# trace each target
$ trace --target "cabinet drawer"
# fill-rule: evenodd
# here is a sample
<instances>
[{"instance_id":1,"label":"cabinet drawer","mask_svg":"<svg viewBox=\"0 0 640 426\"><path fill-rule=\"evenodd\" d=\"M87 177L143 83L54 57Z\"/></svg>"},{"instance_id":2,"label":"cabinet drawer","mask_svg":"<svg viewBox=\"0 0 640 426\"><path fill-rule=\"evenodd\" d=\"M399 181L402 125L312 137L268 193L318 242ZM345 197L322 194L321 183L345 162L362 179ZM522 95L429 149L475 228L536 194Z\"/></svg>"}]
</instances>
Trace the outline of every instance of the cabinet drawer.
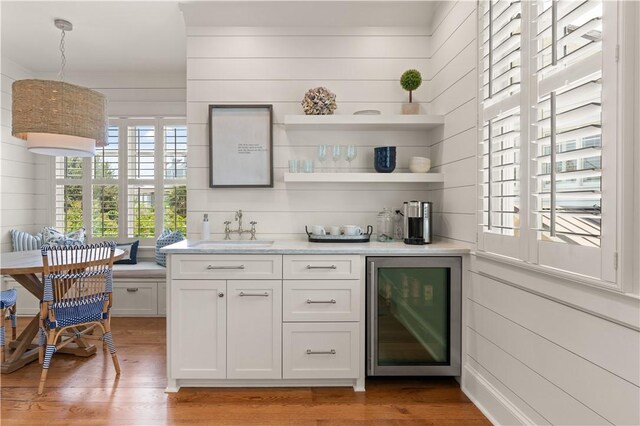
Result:
<instances>
[{"instance_id":1,"label":"cabinet drawer","mask_svg":"<svg viewBox=\"0 0 640 426\"><path fill-rule=\"evenodd\" d=\"M157 282L123 281L115 281L113 287L113 304L111 310L111 314L117 316L153 316L157 315Z\"/></svg>"},{"instance_id":2,"label":"cabinet drawer","mask_svg":"<svg viewBox=\"0 0 640 426\"><path fill-rule=\"evenodd\" d=\"M360 321L360 280L325 280L321 281L313 280L292 280L283 282L283 321L310 322L317 321Z\"/></svg>"},{"instance_id":3,"label":"cabinet drawer","mask_svg":"<svg viewBox=\"0 0 640 426\"><path fill-rule=\"evenodd\" d=\"M361 263L360 256L356 255L285 255L283 262L283 271L284 279L359 279L361 274Z\"/></svg>"},{"instance_id":4,"label":"cabinet drawer","mask_svg":"<svg viewBox=\"0 0 640 426\"><path fill-rule=\"evenodd\" d=\"M359 323L284 323L283 328L283 378L357 378L359 369L359 340L358 333Z\"/></svg>"},{"instance_id":5,"label":"cabinet drawer","mask_svg":"<svg viewBox=\"0 0 640 426\"><path fill-rule=\"evenodd\" d=\"M282 256L276 255L205 255L193 254L191 255L172 255L171 272L172 278L178 279L282 279Z\"/></svg>"}]
</instances>

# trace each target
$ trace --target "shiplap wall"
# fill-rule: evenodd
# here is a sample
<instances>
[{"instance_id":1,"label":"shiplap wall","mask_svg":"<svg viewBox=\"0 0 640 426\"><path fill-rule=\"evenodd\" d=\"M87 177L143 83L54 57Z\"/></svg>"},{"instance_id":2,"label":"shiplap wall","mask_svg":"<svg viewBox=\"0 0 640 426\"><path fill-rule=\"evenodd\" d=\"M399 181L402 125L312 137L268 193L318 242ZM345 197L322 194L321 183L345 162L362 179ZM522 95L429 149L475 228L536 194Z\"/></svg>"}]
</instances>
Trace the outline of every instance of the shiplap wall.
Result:
<instances>
[{"instance_id":1,"label":"shiplap wall","mask_svg":"<svg viewBox=\"0 0 640 426\"><path fill-rule=\"evenodd\" d=\"M430 132L429 140L433 171L445 174L445 183L429 186L428 199L434 203L434 232L440 236L475 249L476 237L476 157L477 135L476 131L477 109L476 93L477 81L476 65L477 51L475 40L476 26L476 2L466 1L451 2L441 2L434 17L433 33L431 39L431 55L427 74L430 81L427 87L427 95L432 113L445 115L445 125Z\"/></svg>"},{"instance_id":2,"label":"shiplap wall","mask_svg":"<svg viewBox=\"0 0 640 426\"><path fill-rule=\"evenodd\" d=\"M607 424L640 425L638 405L640 398L640 312L637 299L589 287L579 283L562 280L500 262L472 256L463 293L463 352L463 389L494 423L501 424L565 424L586 425ZM440 2L434 21L427 96L432 112L445 115L445 127L431 131L429 142L435 171L445 172L445 182L440 187L429 187L429 199L435 202L436 230L441 236L475 248L476 224L477 83L476 2Z\"/></svg>"},{"instance_id":3,"label":"shiplap wall","mask_svg":"<svg viewBox=\"0 0 640 426\"><path fill-rule=\"evenodd\" d=\"M108 101L108 117L186 117L186 85L184 73L119 73L115 72L103 73L80 73L66 72L65 80L100 92L106 96ZM57 74L46 73L36 75L37 78L50 79L58 79Z\"/></svg>"},{"instance_id":4,"label":"shiplap wall","mask_svg":"<svg viewBox=\"0 0 640 426\"><path fill-rule=\"evenodd\" d=\"M222 236L223 220L233 220L233 211L243 209L246 222L256 219L259 238L302 239L305 224L375 224L375 216L383 207L400 208L404 200L425 199L427 186L422 184L285 184L282 179L289 159L314 159L318 144L357 144L359 154L352 166L354 171L373 170L373 147L391 145L398 146L398 170L407 171L409 156L428 156L428 132L412 131L366 132L362 131L285 131L283 124L285 114L302 114L300 102L307 89L325 85L337 95L337 114L349 114L362 109L378 109L387 114L400 113L401 105L407 98L398 81L402 71L416 67L427 77L429 73L429 34L425 28L228 28L187 26L187 119L189 128L188 189L188 238L199 238L203 213L209 213L213 238ZM208 184L208 145L207 122L208 104L274 104L274 189L209 189ZM424 113L429 110L427 89L430 82L426 81L414 94ZM328 158L324 168L333 168L332 160ZM346 169L347 165L343 159L338 167Z\"/></svg>"},{"instance_id":5,"label":"shiplap wall","mask_svg":"<svg viewBox=\"0 0 640 426\"><path fill-rule=\"evenodd\" d=\"M34 77L31 73L17 64L6 58L2 58L1 69L1 125L0 162L1 197L0 212L1 252L12 251L10 230L14 228L34 233L41 229L48 222L49 206L47 194L49 166L46 157L29 153L23 140L11 136L11 121L12 83L16 80Z\"/></svg>"}]
</instances>

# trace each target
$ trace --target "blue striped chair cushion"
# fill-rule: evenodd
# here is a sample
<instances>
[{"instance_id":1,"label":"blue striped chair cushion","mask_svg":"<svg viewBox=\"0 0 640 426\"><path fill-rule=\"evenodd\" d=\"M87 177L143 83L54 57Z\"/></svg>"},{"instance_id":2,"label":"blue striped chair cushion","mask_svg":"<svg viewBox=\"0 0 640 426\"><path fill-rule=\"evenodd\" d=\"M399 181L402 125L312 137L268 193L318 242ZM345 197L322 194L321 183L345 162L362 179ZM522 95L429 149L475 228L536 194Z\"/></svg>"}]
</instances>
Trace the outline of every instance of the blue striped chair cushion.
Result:
<instances>
[{"instance_id":1,"label":"blue striped chair cushion","mask_svg":"<svg viewBox=\"0 0 640 426\"><path fill-rule=\"evenodd\" d=\"M40 249L43 244L43 238L42 233L38 233L34 235L30 234L30 233L14 229L10 231L13 248L14 252L34 250Z\"/></svg>"},{"instance_id":2,"label":"blue striped chair cushion","mask_svg":"<svg viewBox=\"0 0 640 426\"><path fill-rule=\"evenodd\" d=\"M10 290L1 291L0 294L0 309L4 309L12 306L16 304L17 295L17 291L14 289L8 289Z\"/></svg>"},{"instance_id":3,"label":"blue striped chair cushion","mask_svg":"<svg viewBox=\"0 0 640 426\"><path fill-rule=\"evenodd\" d=\"M51 305L55 317L55 321L47 320L49 328L56 328L69 326L78 324L106 319L107 314L103 315L103 306L105 299L105 295L93 298L81 304L68 301L55 303Z\"/></svg>"}]
</instances>

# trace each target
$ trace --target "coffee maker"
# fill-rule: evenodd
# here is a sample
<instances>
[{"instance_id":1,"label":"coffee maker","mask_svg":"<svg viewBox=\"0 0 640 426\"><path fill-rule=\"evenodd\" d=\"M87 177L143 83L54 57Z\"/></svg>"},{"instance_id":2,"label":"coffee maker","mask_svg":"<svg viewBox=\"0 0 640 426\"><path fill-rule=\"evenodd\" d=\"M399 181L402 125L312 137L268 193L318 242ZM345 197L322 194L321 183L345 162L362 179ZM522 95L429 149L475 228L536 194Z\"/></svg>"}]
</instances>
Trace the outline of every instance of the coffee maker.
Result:
<instances>
[{"instance_id":1,"label":"coffee maker","mask_svg":"<svg viewBox=\"0 0 640 426\"><path fill-rule=\"evenodd\" d=\"M432 203L421 201L409 201L404 203L403 209L404 215L404 244L419 245L430 244L432 241Z\"/></svg>"}]
</instances>

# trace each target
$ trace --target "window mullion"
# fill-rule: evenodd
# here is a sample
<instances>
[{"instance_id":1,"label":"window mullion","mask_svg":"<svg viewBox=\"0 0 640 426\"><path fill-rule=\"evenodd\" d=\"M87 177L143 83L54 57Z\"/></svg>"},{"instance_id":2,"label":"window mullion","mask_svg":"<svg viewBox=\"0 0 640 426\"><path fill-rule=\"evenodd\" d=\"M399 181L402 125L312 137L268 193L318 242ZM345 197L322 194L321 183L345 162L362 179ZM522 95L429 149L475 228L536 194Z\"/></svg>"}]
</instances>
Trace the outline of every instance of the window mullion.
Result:
<instances>
[{"instance_id":1,"label":"window mullion","mask_svg":"<svg viewBox=\"0 0 640 426\"><path fill-rule=\"evenodd\" d=\"M156 235L158 236L162 233L164 224L164 148L165 144L164 125L164 121L160 118L158 118L155 125L156 131L154 158L155 170L154 176L155 198L155 223Z\"/></svg>"},{"instance_id":2,"label":"window mullion","mask_svg":"<svg viewBox=\"0 0 640 426\"><path fill-rule=\"evenodd\" d=\"M127 238L128 234L127 224L128 218L127 214L128 210L127 181L128 183L128 142L127 127L126 123L118 120L118 150L119 166L118 185L119 189L118 194L118 225L120 238Z\"/></svg>"},{"instance_id":3,"label":"window mullion","mask_svg":"<svg viewBox=\"0 0 640 426\"><path fill-rule=\"evenodd\" d=\"M93 157L87 157L82 159L82 185L83 189L82 210L82 216L86 231L87 239L91 241L93 234L92 209L93 200L92 181L93 174L92 165Z\"/></svg>"}]
</instances>

